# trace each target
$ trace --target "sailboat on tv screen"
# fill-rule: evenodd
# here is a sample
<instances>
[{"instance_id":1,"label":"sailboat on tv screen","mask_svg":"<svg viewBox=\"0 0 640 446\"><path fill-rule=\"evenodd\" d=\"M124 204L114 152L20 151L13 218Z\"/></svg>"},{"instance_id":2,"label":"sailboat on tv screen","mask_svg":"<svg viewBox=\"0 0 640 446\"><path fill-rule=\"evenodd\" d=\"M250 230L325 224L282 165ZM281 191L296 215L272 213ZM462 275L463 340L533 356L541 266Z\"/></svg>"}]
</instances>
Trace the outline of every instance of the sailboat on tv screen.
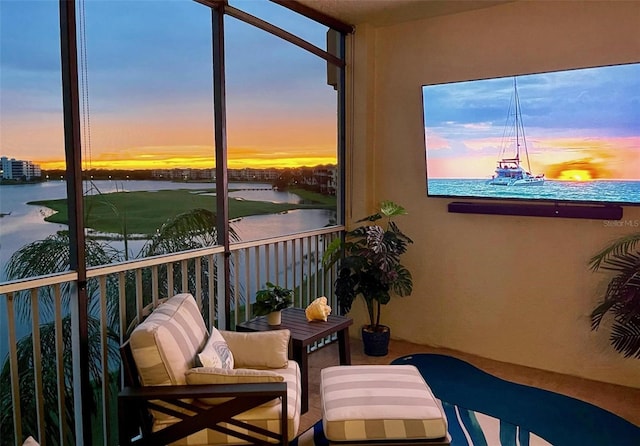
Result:
<instances>
[{"instance_id":1,"label":"sailboat on tv screen","mask_svg":"<svg viewBox=\"0 0 640 446\"><path fill-rule=\"evenodd\" d=\"M513 122L508 121L503 137L503 141L514 141L515 145L515 155L510 158L502 158L497 161L497 166L494 174L487 184L498 186L539 186L543 185L545 181L544 174L534 175L530 173L531 170L529 160L524 128L522 121L516 78L514 76L514 94L512 103L514 108L513 116L509 115ZM527 167L526 169L522 167L520 156L522 151L524 151ZM511 148L507 144L503 144L501 153L504 157L505 152Z\"/></svg>"}]
</instances>

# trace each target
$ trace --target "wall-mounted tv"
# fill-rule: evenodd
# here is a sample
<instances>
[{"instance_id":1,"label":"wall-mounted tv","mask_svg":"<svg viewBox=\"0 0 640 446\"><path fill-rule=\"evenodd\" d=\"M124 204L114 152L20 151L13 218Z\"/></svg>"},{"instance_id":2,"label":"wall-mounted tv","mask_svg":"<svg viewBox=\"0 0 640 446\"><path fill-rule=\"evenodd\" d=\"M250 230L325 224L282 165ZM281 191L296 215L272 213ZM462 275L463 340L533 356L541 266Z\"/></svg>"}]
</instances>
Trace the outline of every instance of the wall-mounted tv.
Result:
<instances>
[{"instance_id":1,"label":"wall-mounted tv","mask_svg":"<svg viewBox=\"0 0 640 446\"><path fill-rule=\"evenodd\" d=\"M640 63L628 64L475 80L422 86L426 153L426 179L428 196L537 202L626 205L640 205Z\"/></svg>"}]
</instances>

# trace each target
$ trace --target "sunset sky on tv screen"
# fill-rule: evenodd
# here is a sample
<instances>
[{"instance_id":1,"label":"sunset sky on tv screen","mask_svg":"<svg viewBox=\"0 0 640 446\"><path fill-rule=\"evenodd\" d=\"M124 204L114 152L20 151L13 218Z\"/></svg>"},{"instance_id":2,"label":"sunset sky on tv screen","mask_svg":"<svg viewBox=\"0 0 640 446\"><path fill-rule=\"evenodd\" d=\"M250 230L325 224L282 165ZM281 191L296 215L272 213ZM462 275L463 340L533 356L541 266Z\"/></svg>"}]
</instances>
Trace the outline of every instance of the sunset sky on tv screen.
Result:
<instances>
[{"instance_id":1,"label":"sunset sky on tv screen","mask_svg":"<svg viewBox=\"0 0 640 446\"><path fill-rule=\"evenodd\" d=\"M584 181L589 180L627 180L640 181L640 63L518 76L517 84L530 164L532 173L543 173L548 180ZM507 118L507 112L513 92L513 77L499 78L423 86L423 93L427 171L427 178L491 178L500 154L500 144Z\"/></svg>"}]
</instances>

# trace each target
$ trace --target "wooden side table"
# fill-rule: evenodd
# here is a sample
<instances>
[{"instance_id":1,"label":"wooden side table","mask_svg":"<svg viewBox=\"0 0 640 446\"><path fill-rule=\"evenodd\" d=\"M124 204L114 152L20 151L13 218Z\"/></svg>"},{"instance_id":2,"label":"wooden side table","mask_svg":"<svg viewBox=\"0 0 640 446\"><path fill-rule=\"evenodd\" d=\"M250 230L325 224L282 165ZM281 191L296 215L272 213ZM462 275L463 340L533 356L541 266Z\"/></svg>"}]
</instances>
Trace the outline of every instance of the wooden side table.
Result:
<instances>
[{"instance_id":1,"label":"wooden side table","mask_svg":"<svg viewBox=\"0 0 640 446\"><path fill-rule=\"evenodd\" d=\"M339 359L341 365L350 365L351 363L348 327L353 324L353 319L343 316L329 314L328 321L307 321L304 309L296 308L288 308L282 311L282 321L280 326L268 326L266 316L261 316L239 324L236 327L238 331L264 331L278 329L288 329L291 333L291 358L299 364L301 372L302 408L302 413L308 412L308 346L336 332L339 345Z\"/></svg>"}]
</instances>

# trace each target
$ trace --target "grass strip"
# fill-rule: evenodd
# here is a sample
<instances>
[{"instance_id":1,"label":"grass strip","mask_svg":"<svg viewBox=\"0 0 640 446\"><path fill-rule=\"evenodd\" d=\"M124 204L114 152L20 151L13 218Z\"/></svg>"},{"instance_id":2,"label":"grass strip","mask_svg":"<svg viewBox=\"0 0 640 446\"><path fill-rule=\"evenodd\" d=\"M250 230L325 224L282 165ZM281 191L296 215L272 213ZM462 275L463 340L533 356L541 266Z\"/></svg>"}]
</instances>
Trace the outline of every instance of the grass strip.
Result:
<instances>
[{"instance_id":1,"label":"grass strip","mask_svg":"<svg viewBox=\"0 0 640 446\"><path fill-rule=\"evenodd\" d=\"M86 196L84 200L85 226L100 232L122 234L126 231L129 234L139 234L152 235L170 218L196 208L216 209L215 189L194 191L186 189L174 190L119 192L100 195ZM255 215L274 214L297 209L335 209L336 203L335 197L329 197L333 200L307 200L301 204L273 203L229 198L229 219ZM45 219L45 221L68 225L67 199L32 201L26 204L45 206L56 212Z\"/></svg>"}]
</instances>

